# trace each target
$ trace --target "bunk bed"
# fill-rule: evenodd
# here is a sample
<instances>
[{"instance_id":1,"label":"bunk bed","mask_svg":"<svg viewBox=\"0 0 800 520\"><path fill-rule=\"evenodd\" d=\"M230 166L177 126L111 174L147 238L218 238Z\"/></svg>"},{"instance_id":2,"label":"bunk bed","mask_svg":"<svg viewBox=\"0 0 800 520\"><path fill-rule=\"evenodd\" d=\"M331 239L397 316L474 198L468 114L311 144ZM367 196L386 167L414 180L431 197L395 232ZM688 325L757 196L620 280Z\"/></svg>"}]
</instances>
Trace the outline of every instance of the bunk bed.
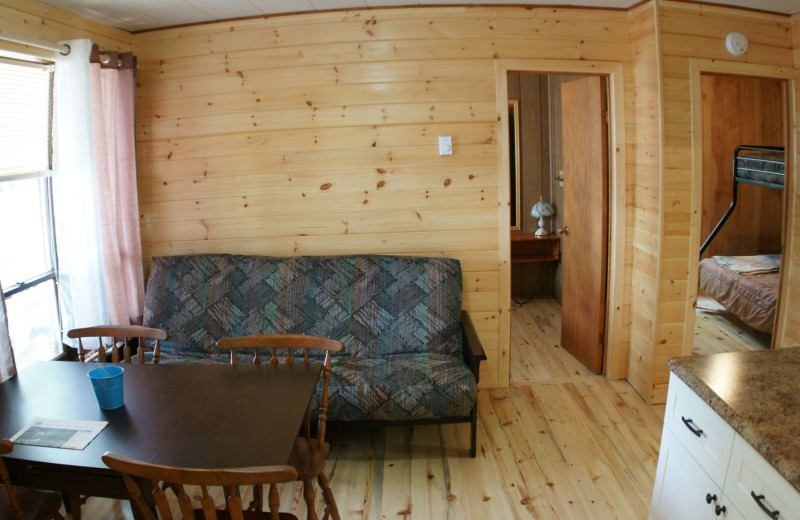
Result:
<instances>
[{"instance_id":1,"label":"bunk bed","mask_svg":"<svg viewBox=\"0 0 800 520\"><path fill-rule=\"evenodd\" d=\"M780 255L759 255L752 257L711 257L701 261L699 271L699 289L720 303L745 323L757 330L771 333L773 329L779 284ZM785 149L781 147L753 146L738 146L734 152L732 200L728 209L701 246L701 256L717 235L736 207L739 184L751 184L783 190L785 186Z\"/></svg>"}]
</instances>

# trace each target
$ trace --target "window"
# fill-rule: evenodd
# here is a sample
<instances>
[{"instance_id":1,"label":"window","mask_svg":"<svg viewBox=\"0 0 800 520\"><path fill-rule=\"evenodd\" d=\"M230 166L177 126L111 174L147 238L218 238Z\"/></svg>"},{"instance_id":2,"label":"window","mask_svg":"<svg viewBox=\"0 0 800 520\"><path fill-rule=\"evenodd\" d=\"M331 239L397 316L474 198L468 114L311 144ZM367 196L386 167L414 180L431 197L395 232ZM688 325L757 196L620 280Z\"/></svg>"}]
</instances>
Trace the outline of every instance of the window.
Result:
<instances>
[{"instance_id":1,"label":"window","mask_svg":"<svg viewBox=\"0 0 800 520\"><path fill-rule=\"evenodd\" d=\"M61 352L61 337L56 285L56 269L52 211L51 171L52 69L47 65L1 60L0 65L0 281L6 300L9 330L19 371L36 360L53 358Z\"/></svg>"}]
</instances>

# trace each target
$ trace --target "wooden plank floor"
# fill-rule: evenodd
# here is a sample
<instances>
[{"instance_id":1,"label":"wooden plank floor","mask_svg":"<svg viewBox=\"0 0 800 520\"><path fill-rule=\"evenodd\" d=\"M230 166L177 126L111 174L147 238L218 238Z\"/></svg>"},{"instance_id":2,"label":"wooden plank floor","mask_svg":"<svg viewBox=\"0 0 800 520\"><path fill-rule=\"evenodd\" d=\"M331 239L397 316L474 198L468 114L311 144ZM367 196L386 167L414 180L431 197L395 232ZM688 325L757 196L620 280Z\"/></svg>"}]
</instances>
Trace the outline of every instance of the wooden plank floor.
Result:
<instances>
[{"instance_id":1,"label":"wooden plank floor","mask_svg":"<svg viewBox=\"0 0 800 520\"><path fill-rule=\"evenodd\" d=\"M522 305L516 302L512 303L511 322L511 366L510 379L512 384L525 382L546 381L576 377L592 376L594 374L560 346L561 334L561 308L557 301L551 298L535 298Z\"/></svg>"},{"instance_id":2,"label":"wooden plank floor","mask_svg":"<svg viewBox=\"0 0 800 520\"><path fill-rule=\"evenodd\" d=\"M771 345L772 335L754 329L745 324L716 301L704 294L699 294L697 302L693 349L695 355L752 350L769 349Z\"/></svg>"},{"instance_id":3,"label":"wooden plank floor","mask_svg":"<svg viewBox=\"0 0 800 520\"><path fill-rule=\"evenodd\" d=\"M512 315L512 363L527 365L513 368L521 379L508 388L479 391L478 458L468 457L469 426L461 425L374 428L337 428L328 432L333 448L326 465L343 519L463 520L508 519L643 519L647 516L656 466L662 425L663 407L649 407L625 381L611 382L590 374L557 346L559 309L553 300L535 301L521 308L515 308ZM132 518L125 502L92 498L83 508L84 519ZM298 485L283 485L281 509L305 518L305 508ZM523 357L517 349L527 350Z\"/></svg>"}]
</instances>

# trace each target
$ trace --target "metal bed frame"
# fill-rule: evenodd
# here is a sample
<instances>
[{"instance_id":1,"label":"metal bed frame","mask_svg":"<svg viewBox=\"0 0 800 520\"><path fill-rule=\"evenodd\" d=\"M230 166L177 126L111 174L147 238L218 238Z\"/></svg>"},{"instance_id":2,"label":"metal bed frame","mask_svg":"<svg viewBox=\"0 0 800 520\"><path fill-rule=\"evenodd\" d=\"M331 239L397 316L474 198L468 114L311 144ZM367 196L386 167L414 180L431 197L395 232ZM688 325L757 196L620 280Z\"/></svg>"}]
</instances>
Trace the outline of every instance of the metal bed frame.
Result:
<instances>
[{"instance_id":1,"label":"metal bed frame","mask_svg":"<svg viewBox=\"0 0 800 520\"><path fill-rule=\"evenodd\" d=\"M700 252L701 256L719 232L736 207L739 182L740 183L752 184L769 188L783 190L785 186L785 159L780 163L784 164L784 173L769 171L763 171L773 175L781 175L782 182L770 182L738 175L739 169L745 169L741 164L743 158L739 153L743 151L770 152L783 152L785 155L785 147L742 145L736 148L734 153L733 172L732 200L730 206L706 239L701 246ZM779 162L766 159L759 159L764 162L777 163Z\"/></svg>"}]
</instances>

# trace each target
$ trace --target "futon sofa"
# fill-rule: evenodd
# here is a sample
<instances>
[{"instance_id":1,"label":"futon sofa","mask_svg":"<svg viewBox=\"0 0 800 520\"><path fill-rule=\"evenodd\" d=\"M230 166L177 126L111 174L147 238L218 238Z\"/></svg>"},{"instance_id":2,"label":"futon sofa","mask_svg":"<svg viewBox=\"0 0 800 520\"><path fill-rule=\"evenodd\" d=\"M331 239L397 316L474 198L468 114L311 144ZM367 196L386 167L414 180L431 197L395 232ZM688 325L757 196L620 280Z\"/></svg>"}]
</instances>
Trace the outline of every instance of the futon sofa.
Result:
<instances>
[{"instance_id":1,"label":"futon sofa","mask_svg":"<svg viewBox=\"0 0 800 520\"><path fill-rule=\"evenodd\" d=\"M168 330L170 338L162 343L160 363L224 363L230 360L215 349L219 338L260 334L304 334L337 339L345 343L345 350L333 355L328 416L329 422L360 421L399 424L471 422L471 456L476 455L476 386L479 376L479 363L486 358L467 312L462 311L462 275L458 259L371 255L314 257L281 257L205 254L153 258L145 295L144 325Z\"/></svg>"}]
</instances>

